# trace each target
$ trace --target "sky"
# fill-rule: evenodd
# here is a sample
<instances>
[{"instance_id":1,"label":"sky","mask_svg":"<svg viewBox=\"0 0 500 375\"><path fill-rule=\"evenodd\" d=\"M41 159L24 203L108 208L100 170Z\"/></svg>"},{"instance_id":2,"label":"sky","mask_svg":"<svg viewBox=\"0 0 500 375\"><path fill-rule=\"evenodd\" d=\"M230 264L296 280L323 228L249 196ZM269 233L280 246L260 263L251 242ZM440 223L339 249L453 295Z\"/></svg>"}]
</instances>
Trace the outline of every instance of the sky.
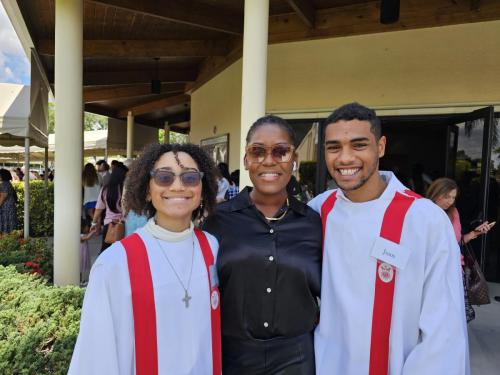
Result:
<instances>
[{"instance_id":1,"label":"sky","mask_svg":"<svg viewBox=\"0 0 500 375\"><path fill-rule=\"evenodd\" d=\"M22 48L22 46L6 13L1 2L0 3L0 82L7 83L30 84L30 67L29 62Z\"/></svg>"}]
</instances>

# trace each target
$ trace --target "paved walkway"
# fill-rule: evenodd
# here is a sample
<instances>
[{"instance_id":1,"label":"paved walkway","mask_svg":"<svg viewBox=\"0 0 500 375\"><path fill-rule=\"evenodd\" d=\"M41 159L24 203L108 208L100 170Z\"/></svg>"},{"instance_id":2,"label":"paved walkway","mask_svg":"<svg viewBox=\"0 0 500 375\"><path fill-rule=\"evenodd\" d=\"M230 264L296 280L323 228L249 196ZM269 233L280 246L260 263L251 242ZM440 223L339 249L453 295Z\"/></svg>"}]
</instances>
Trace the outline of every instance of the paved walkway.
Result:
<instances>
[{"instance_id":1,"label":"paved walkway","mask_svg":"<svg viewBox=\"0 0 500 375\"><path fill-rule=\"evenodd\" d=\"M469 325L469 339L470 349L471 371L472 375L495 375L500 374L500 302L494 301L493 296L500 296L500 284L490 283L491 304L483 306L474 306L476 313L476 318Z\"/></svg>"}]
</instances>

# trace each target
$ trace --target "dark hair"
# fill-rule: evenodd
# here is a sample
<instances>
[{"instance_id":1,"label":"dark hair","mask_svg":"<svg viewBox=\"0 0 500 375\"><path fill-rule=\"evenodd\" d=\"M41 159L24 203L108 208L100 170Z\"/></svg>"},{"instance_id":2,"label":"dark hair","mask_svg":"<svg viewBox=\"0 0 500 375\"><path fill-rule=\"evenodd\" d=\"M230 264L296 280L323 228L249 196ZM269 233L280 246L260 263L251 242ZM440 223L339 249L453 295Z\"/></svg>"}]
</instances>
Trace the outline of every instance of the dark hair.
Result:
<instances>
[{"instance_id":1,"label":"dark hair","mask_svg":"<svg viewBox=\"0 0 500 375\"><path fill-rule=\"evenodd\" d=\"M268 125L275 125L279 127L287 133L293 146L297 146L296 143L296 136L295 132L288 122L284 119L280 117L272 115L268 115L258 119L254 122L250 128L247 133L246 139L246 143L249 144L251 139L253 135L261 126Z\"/></svg>"},{"instance_id":2,"label":"dark hair","mask_svg":"<svg viewBox=\"0 0 500 375\"><path fill-rule=\"evenodd\" d=\"M222 162L218 164L217 167L222 177L226 178L227 181L231 184L233 182L229 173L229 168L227 164Z\"/></svg>"},{"instance_id":3,"label":"dark hair","mask_svg":"<svg viewBox=\"0 0 500 375\"><path fill-rule=\"evenodd\" d=\"M2 181L10 181L12 180L12 176L10 172L7 170L3 168L1 168L0 171L0 177Z\"/></svg>"},{"instance_id":4,"label":"dark hair","mask_svg":"<svg viewBox=\"0 0 500 375\"><path fill-rule=\"evenodd\" d=\"M239 169L235 170L234 170L230 175L232 181L237 185L239 185L239 181L240 171Z\"/></svg>"},{"instance_id":5,"label":"dark hair","mask_svg":"<svg viewBox=\"0 0 500 375\"><path fill-rule=\"evenodd\" d=\"M116 205L123 192L123 188L126 175L129 169L123 165L118 165L112 170L108 183L104 186L103 191L103 197L104 195L108 206L111 211L117 213L121 212Z\"/></svg>"},{"instance_id":6,"label":"dark hair","mask_svg":"<svg viewBox=\"0 0 500 375\"><path fill-rule=\"evenodd\" d=\"M97 173L95 168L93 164L89 163L86 163L84 167L82 174L82 182L84 186L89 186L87 187L95 186L99 181Z\"/></svg>"},{"instance_id":7,"label":"dark hair","mask_svg":"<svg viewBox=\"0 0 500 375\"><path fill-rule=\"evenodd\" d=\"M105 170L109 170L109 168L110 168L108 164L105 160L102 159L98 161L97 160L96 165L99 166L102 164Z\"/></svg>"},{"instance_id":8,"label":"dark hair","mask_svg":"<svg viewBox=\"0 0 500 375\"><path fill-rule=\"evenodd\" d=\"M371 125L371 131L375 136L376 140L379 140L382 134L381 127L381 123L375 112L375 111L356 102L346 104L338 108L329 115L324 122L325 126L325 130L329 125L337 122L342 120L347 121L353 120L368 121Z\"/></svg>"},{"instance_id":9,"label":"dark hair","mask_svg":"<svg viewBox=\"0 0 500 375\"><path fill-rule=\"evenodd\" d=\"M139 214L146 214L149 218L155 216L156 210L152 204L146 200L149 191L150 173L153 169L155 164L163 154L170 152L176 153L183 152L191 156L198 166L199 170L204 173L202 180L202 193L203 209L199 208L193 211L192 219L202 218L205 211L209 216L214 212L216 204L217 184L215 177L216 173L216 169L213 161L198 145L189 144L152 144L146 147L141 156L132 163L130 170L129 176L126 181L126 187L124 197L127 211L131 210Z\"/></svg>"}]
</instances>

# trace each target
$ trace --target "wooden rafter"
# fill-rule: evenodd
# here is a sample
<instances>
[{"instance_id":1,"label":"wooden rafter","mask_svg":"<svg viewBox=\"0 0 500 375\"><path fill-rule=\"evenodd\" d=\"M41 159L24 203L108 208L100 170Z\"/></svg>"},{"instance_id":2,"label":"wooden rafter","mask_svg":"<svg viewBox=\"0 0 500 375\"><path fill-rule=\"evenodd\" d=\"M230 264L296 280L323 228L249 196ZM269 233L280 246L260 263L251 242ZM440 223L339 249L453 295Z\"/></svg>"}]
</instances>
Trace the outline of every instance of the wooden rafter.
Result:
<instances>
[{"instance_id":1,"label":"wooden rafter","mask_svg":"<svg viewBox=\"0 0 500 375\"><path fill-rule=\"evenodd\" d=\"M137 84L135 85L105 86L103 87L90 87L84 88L83 95L83 101L86 103L103 101L107 100L129 98L147 95L151 94L151 84ZM161 87L161 93L180 93L185 91L185 83L163 83Z\"/></svg>"},{"instance_id":2,"label":"wooden rafter","mask_svg":"<svg viewBox=\"0 0 500 375\"><path fill-rule=\"evenodd\" d=\"M481 5L479 9L471 12L469 1L436 2L435 0L407 0L401 10L400 19L398 23L387 25L380 24L379 15L380 10L378 1L341 6L329 9L316 10L316 26L313 30L305 27L303 21L297 14L275 15L271 16L269 22L269 44L302 41L316 39L371 34L392 31L400 31L414 29L495 20L500 19L500 2L495 0L481 0Z\"/></svg>"},{"instance_id":3,"label":"wooden rafter","mask_svg":"<svg viewBox=\"0 0 500 375\"><path fill-rule=\"evenodd\" d=\"M243 14L230 14L215 7L201 3L194 2L193 0L173 1L143 0L86 0L89 2L96 3L134 12L192 26L237 35L242 35L243 31Z\"/></svg>"},{"instance_id":4,"label":"wooden rafter","mask_svg":"<svg viewBox=\"0 0 500 375\"><path fill-rule=\"evenodd\" d=\"M315 28L315 10L310 0L287 0L287 2L290 6L302 20L309 28Z\"/></svg>"},{"instance_id":5,"label":"wooden rafter","mask_svg":"<svg viewBox=\"0 0 500 375\"><path fill-rule=\"evenodd\" d=\"M85 72L83 79L83 86L97 86L129 84L148 83L157 76L160 81L165 83L169 82L173 83L178 82L195 82L197 75L197 71L196 67L182 68L184 67L176 67L174 68L165 68L159 71L157 75L154 71L143 70L117 71ZM49 76L50 82L53 82L54 73L50 71Z\"/></svg>"},{"instance_id":6,"label":"wooden rafter","mask_svg":"<svg viewBox=\"0 0 500 375\"><path fill-rule=\"evenodd\" d=\"M83 57L87 58L110 57L115 58L126 57L194 57L217 56L224 56L229 52L226 41L206 40L84 40L83 51ZM38 53L45 55L54 55L54 40L40 40L38 43Z\"/></svg>"},{"instance_id":7,"label":"wooden rafter","mask_svg":"<svg viewBox=\"0 0 500 375\"><path fill-rule=\"evenodd\" d=\"M117 116L120 118L126 117L130 110L135 116L147 113L166 108L172 106L191 102L190 101L190 95L181 94L183 95L172 96L165 98L150 101L150 102L134 106L123 108L118 111Z\"/></svg>"},{"instance_id":8,"label":"wooden rafter","mask_svg":"<svg viewBox=\"0 0 500 375\"><path fill-rule=\"evenodd\" d=\"M474 11L476 11L480 9L481 4L481 0L471 0L470 3L470 9Z\"/></svg>"}]
</instances>

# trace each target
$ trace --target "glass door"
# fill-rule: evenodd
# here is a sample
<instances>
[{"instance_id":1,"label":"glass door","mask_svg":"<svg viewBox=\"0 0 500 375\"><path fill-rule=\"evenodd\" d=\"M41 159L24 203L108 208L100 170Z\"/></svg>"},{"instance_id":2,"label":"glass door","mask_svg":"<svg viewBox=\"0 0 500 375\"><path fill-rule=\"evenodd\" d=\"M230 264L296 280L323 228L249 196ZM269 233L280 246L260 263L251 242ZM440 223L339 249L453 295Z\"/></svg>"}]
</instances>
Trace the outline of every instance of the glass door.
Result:
<instances>
[{"instance_id":1,"label":"glass door","mask_svg":"<svg viewBox=\"0 0 500 375\"><path fill-rule=\"evenodd\" d=\"M463 231L470 231L482 221L491 219L488 214L488 204L493 198L490 194L490 178L493 118L494 114L493 107L486 107L467 114L463 114L452 117L449 124L447 150L447 175L455 179L459 187L460 191L457 201L457 208L460 214ZM486 245L487 239L484 235L480 239L470 242L484 271L486 264Z\"/></svg>"}]
</instances>

